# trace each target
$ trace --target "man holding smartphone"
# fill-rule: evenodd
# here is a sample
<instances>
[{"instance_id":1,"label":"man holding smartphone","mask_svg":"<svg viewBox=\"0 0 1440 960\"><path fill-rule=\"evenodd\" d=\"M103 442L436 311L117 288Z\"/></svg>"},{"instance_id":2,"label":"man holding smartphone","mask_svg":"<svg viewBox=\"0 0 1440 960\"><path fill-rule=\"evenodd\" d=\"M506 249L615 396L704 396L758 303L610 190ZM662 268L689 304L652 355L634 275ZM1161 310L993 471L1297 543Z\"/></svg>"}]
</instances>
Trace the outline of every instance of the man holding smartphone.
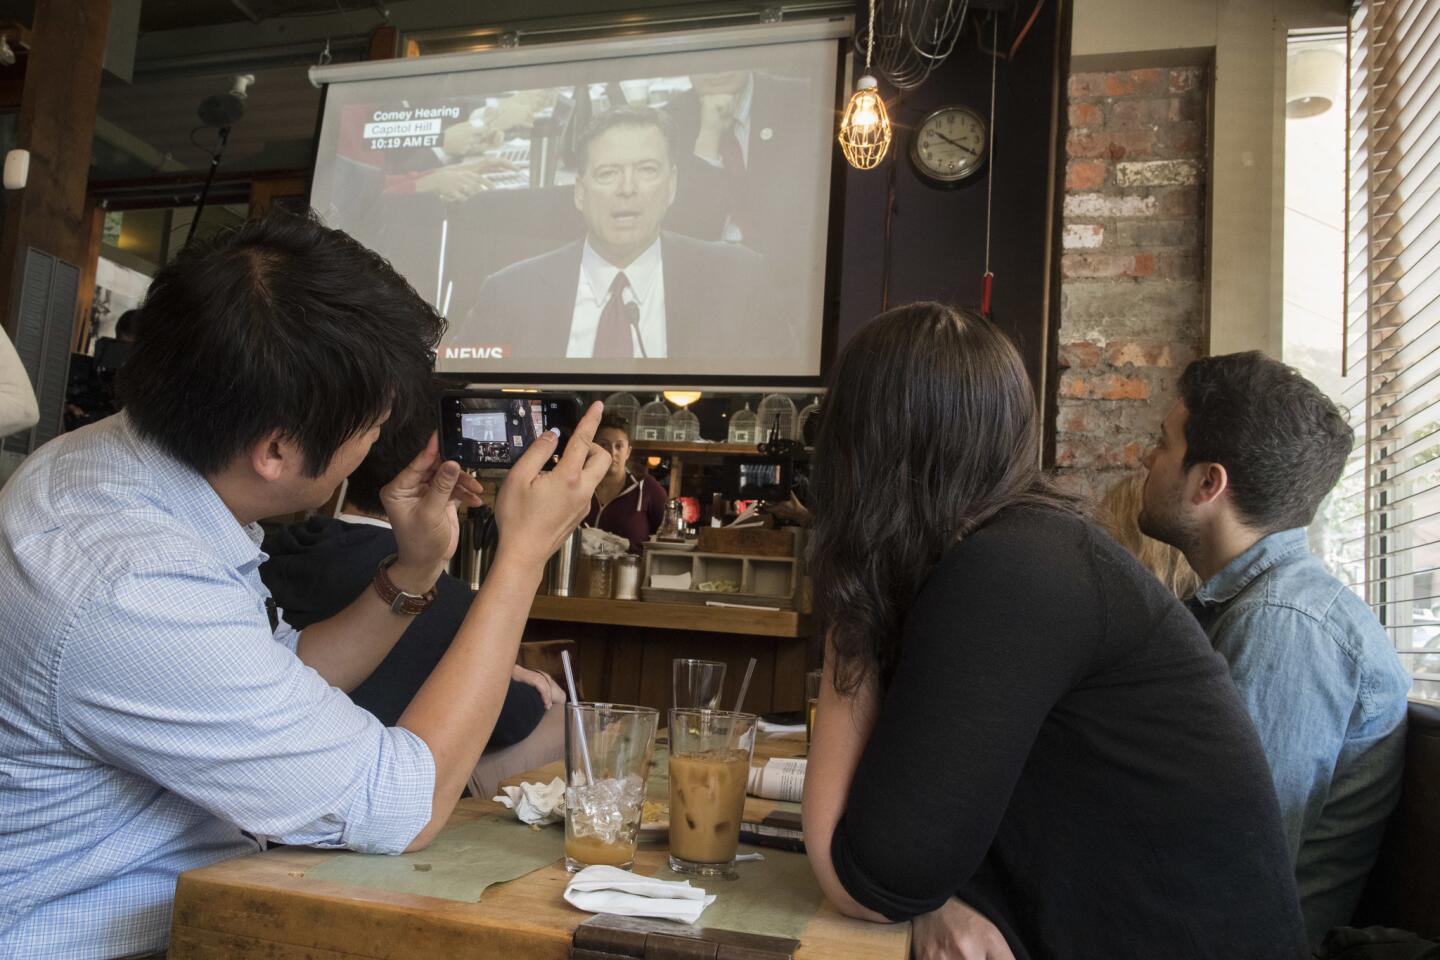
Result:
<instances>
[{"instance_id":1,"label":"man holding smartphone","mask_svg":"<svg viewBox=\"0 0 1440 960\"><path fill-rule=\"evenodd\" d=\"M311 217L276 215L182 254L157 274L143 306L140 341L123 374L124 413L53 440L31 457L0 494L0 581L7 585L0 621L0 865L0 955L107 959L163 949L178 873L262 848L267 840L390 854L424 847L445 824L497 718L544 562L582 517L610 458L592 444L600 405L588 412L553 471L540 471L557 442L548 432L515 465L495 503L501 540L491 571L449 649L392 728L344 696L375 668L421 609L458 540L457 504L478 504L479 486L452 462L440 462L435 440L381 492L398 548L375 572L374 587L337 615L296 633L261 584L258 519L317 507L364 456L387 417L411 412L444 322L383 259Z\"/></svg>"}]
</instances>

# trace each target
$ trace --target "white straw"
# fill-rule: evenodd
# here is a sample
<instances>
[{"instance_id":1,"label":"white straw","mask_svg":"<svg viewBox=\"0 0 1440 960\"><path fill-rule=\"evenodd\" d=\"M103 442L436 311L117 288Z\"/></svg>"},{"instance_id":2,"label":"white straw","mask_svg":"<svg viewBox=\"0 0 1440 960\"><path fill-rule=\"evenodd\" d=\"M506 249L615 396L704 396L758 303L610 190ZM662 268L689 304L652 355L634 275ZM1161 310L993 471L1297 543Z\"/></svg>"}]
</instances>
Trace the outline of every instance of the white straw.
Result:
<instances>
[{"instance_id":1,"label":"white straw","mask_svg":"<svg viewBox=\"0 0 1440 960\"><path fill-rule=\"evenodd\" d=\"M757 661L755 657L750 658L747 670L740 687L734 712L738 713L742 712L745 698Z\"/></svg>"},{"instance_id":2,"label":"white straw","mask_svg":"<svg viewBox=\"0 0 1440 960\"><path fill-rule=\"evenodd\" d=\"M585 735L583 715L577 715L576 731L579 741L584 766L588 783L594 784L594 778L592 766ZM561 650L561 657L571 702L578 705L579 701L577 690L568 650Z\"/></svg>"}]
</instances>

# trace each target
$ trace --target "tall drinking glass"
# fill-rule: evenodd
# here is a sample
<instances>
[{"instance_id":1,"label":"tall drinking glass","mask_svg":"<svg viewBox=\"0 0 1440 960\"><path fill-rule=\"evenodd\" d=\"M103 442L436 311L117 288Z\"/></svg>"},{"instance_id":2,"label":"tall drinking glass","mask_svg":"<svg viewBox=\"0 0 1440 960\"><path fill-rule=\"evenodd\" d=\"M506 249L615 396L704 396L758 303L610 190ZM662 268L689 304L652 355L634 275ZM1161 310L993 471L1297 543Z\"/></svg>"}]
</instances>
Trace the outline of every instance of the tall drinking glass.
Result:
<instances>
[{"instance_id":1,"label":"tall drinking glass","mask_svg":"<svg viewBox=\"0 0 1440 960\"><path fill-rule=\"evenodd\" d=\"M676 708L698 708L713 709L718 706L726 671L726 664L722 662L695 659L677 658L672 661L673 685L672 706Z\"/></svg>"},{"instance_id":2,"label":"tall drinking glass","mask_svg":"<svg viewBox=\"0 0 1440 960\"><path fill-rule=\"evenodd\" d=\"M676 872L709 876L732 877L758 718L752 714L698 709L670 709L669 714L669 764L670 798L669 864Z\"/></svg>"},{"instance_id":3,"label":"tall drinking glass","mask_svg":"<svg viewBox=\"0 0 1440 960\"><path fill-rule=\"evenodd\" d=\"M657 734L658 711L652 708L601 703L566 703L566 764L565 855L567 871L575 872L589 865L604 864L628 869L633 864L649 768Z\"/></svg>"}]
</instances>

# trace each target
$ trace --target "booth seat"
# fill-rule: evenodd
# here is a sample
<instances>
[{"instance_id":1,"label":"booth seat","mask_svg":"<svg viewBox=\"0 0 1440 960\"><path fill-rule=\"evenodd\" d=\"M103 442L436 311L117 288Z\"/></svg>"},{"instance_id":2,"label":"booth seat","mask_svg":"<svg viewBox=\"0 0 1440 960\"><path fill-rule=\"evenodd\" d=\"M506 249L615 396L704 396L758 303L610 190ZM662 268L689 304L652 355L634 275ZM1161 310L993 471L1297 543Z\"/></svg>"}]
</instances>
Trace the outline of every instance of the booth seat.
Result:
<instances>
[{"instance_id":1,"label":"booth seat","mask_svg":"<svg viewBox=\"0 0 1440 960\"><path fill-rule=\"evenodd\" d=\"M1375 925L1412 931L1428 938L1440 938L1440 704L1412 700L1409 705L1406 759L1401 798L1389 822L1379 859L1371 874L1353 925L1359 927Z\"/></svg>"}]
</instances>

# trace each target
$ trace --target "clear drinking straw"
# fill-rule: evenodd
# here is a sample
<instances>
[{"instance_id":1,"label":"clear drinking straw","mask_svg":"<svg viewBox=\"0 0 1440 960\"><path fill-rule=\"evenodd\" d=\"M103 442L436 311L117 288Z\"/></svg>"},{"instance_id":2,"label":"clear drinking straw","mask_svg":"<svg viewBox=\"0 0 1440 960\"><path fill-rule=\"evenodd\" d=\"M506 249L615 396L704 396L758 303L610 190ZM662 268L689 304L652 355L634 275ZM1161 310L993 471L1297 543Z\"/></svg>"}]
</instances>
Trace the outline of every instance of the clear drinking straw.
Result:
<instances>
[{"instance_id":1,"label":"clear drinking straw","mask_svg":"<svg viewBox=\"0 0 1440 960\"><path fill-rule=\"evenodd\" d=\"M745 698L757 661L753 656L750 660L739 691L734 712L738 713L742 712Z\"/></svg>"},{"instance_id":2,"label":"clear drinking straw","mask_svg":"<svg viewBox=\"0 0 1440 960\"><path fill-rule=\"evenodd\" d=\"M576 730L581 750L583 764L587 779L587 783L591 784L595 782L584 729L583 715L577 717L577 725ZM579 702L577 690L568 650L561 650L561 657L571 702L577 705L577 714Z\"/></svg>"}]
</instances>

